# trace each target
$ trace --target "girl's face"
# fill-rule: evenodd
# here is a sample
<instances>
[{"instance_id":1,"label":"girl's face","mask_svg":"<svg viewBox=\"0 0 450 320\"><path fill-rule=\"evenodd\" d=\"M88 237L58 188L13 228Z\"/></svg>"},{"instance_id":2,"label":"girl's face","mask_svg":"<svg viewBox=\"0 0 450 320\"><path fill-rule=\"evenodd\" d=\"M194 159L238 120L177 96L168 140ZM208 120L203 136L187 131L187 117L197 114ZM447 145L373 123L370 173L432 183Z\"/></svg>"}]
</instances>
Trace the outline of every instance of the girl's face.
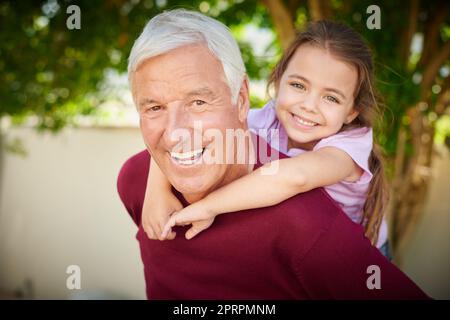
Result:
<instances>
[{"instance_id":1,"label":"girl's face","mask_svg":"<svg viewBox=\"0 0 450 320\"><path fill-rule=\"evenodd\" d=\"M358 78L357 71L354 66L337 59L325 50L305 43L299 47L291 59L279 83L276 101L276 115L288 134L290 146L310 150L320 140L335 134L339 131L344 123L349 123L359 114L354 109L354 95Z\"/></svg>"}]
</instances>

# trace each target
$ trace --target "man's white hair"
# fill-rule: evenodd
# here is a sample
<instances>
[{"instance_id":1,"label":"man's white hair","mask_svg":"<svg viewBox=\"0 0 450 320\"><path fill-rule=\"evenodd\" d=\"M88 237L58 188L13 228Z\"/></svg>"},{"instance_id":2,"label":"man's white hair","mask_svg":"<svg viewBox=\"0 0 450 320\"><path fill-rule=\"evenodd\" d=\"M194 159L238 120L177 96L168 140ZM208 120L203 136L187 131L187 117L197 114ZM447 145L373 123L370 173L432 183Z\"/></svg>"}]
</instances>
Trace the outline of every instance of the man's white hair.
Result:
<instances>
[{"instance_id":1,"label":"man's white hair","mask_svg":"<svg viewBox=\"0 0 450 320\"><path fill-rule=\"evenodd\" d=\"M132 86L132 78L133 74L141 63L145 60L168 52L181 46L198 43L205 45L211 52L222 64L226 79L230 89L232 98L232 104L236 103L242 82L246 73L240 50L229 29L224 25L218 21L202 14L198 12L181 9L176 9L156 15L148 22L143 31L134 44L130 53L128 61L128 75L130 86Z\"/></svg>"}]
</instances>

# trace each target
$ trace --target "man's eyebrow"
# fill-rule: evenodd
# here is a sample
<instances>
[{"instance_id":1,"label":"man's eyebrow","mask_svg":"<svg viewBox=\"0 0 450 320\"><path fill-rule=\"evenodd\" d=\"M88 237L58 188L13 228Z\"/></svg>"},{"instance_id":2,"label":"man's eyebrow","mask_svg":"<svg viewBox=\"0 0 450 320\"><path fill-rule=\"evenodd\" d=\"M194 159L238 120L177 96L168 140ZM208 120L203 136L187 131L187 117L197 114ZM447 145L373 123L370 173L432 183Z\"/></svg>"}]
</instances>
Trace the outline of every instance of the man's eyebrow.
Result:
<instances>
[{"instance_id":1,"label":"man's eyebrow","mask_svg":"<svg viewBox=\"0 0 450 320\"><path fill-rule=\"evenodd\" d=\"M346 97L343 93L343 92L335 88L323 88L327 91L333 92L339 95L340 95L345 101ZM287 77L292 78L296 78L308 83L310 83L309 80L302 76L297 74L292 74Z\"/></svg>"},{"instance_id":2,"label":"man's eyebrow","mask_svg":"<svg viewBox=\"0 0 450 320\"><path fill-rule=\"evenodd\" d=\"M195 89L191 91L190 91L185 95L190 97L193 96L214 96L214 94L212 90L210 88L206 87L200 87L202 88Z\"/></svg>"},{"instance_id":3,"label":"man's eyebrow","mask_svg":"<svg viewBox=\"0 0 450 320\"><path fill-rule=\"evenodd\" d=\"M139 101L139 106L141 107L147 104L157 103L157 101L149 98L144 98Z\"/></svg>"}]
</instances>

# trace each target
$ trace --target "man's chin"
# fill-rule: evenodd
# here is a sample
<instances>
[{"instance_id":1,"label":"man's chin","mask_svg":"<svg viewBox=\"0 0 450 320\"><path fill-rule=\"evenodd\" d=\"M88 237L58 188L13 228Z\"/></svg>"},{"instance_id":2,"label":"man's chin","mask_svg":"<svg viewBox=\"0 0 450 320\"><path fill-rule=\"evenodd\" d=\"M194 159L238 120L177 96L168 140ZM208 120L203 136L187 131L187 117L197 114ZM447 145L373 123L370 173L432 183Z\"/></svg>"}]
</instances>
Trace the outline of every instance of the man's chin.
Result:
<instances>
[{"instance_id":1,"label":"man's chin","mask_svg":"<svg viewBox=\"0 0 450 320\"><path fill-rule=\"evenodd\" d=\"M220 180L222 175L220 168L215 165L202 164L191 166L183 166L177 165L171 162L169 162L164 165L163 171L175 189L184 195L205 194L210 191L213 186Z\"/></svg>"},{"instance_id":2,"label":"man's chin","mask_svg":"<svg viewBox=\"0 0 450 320\"><path fill-rule=\"evenodd\" d=\"M170 180L172 185L176 190L184 195L202 194L206 193L209 189L209 187L206 181L202 181L201 179L195 178L187 178L183 179L178 178L174 179L168 179Z\"/></svg>"}]
</instances>

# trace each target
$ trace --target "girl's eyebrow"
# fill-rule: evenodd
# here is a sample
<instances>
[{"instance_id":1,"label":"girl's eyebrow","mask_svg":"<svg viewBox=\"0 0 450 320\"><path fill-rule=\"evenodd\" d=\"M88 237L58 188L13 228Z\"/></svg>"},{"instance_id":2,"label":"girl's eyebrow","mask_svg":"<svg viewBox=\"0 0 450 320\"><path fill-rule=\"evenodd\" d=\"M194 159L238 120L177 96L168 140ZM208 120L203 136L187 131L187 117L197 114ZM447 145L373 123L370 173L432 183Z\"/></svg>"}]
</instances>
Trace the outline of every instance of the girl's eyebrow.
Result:
<instances>
[{"instance_id":1,"label":"girl's eyebrow","mask_svg":"<svg viewBox=\"0 0 450 320\"><path fill-rule=\"evenodd\" d=\"M339 95L345 100L346 100L346 96L344 95L342 91L339 90L334 88L324 88L324 90L328 91L333 92ZM299 79L309 84L310 82L309 80L302 76L297 74L291 74L287 77L292 78L294 78Z\"/></svg>"},{"instance_id":2,"label":"girl's eyebrow","mask_svg":"<svg viewBox=\"0 0 450 320\"><path fill-rule=\"evenodd\" d=\"M333 92L339 95L345 100L346 100L346 96L339 90L334 88L323 88L327 91Z\"/></svg>"},{"instance_id":3,"label":"girl's eyebrow","mask_svg":"<svg viewBox=\"0 0 450 320\"><path fill-rule=\"evenodd\" d=\"M292 78L294 78L299 79L305 82L310 83L309 80L302 76L297 74L291 74L287 77Z\"/></svg>"}]
</instances>

